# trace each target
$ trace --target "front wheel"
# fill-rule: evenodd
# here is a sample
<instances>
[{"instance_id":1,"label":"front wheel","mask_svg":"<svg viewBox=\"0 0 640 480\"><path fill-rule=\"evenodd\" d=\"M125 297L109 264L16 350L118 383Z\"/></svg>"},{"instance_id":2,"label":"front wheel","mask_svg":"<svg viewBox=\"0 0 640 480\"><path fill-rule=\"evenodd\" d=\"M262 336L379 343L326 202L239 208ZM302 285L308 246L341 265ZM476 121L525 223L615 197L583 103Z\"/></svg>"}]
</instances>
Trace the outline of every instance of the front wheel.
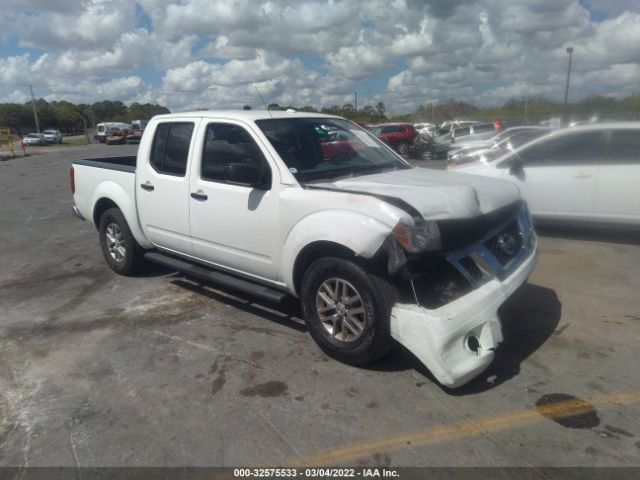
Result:
<instances>
[{"instance_id":1,"label":"front wheel","mask_svg":"<svg viewBox=\"0 0 640 480\"><path fill-rule=\"evenodd\" d=\"M366 364L385 354L394 343L390 335L390 313L395 300L395 292L392 286L384 279L369 273L352 261L339 258L329 257L316 260L305 273L301 288L301 302L306 324L315 341L326 354L342 362L354 365Z\"/></svg>"},{"instance_id":2,"label":"front wheel","mask_svg":"<svg viewBox=\"0 0 640 480\"><path fill-rule=\"evenodd\" d=\"M433 160L435 159L435 155L434 151L430 148L425 148L422 152L420 156L421 160Z\"/></svg>"},{"instance_id":3,"label":"front wheel","mask_svg":"<svg viewBox=\"0 0 640 480\"><path fill-rule=\"evenodd\" d=\"M100 219L99 230L100 243L105 259L112 270L121 275L132 275L139 271L143 263L143 251L133 236L129 227L121 211L117 208L112 208L105 211Z\"/></svg>"}]
</instances>

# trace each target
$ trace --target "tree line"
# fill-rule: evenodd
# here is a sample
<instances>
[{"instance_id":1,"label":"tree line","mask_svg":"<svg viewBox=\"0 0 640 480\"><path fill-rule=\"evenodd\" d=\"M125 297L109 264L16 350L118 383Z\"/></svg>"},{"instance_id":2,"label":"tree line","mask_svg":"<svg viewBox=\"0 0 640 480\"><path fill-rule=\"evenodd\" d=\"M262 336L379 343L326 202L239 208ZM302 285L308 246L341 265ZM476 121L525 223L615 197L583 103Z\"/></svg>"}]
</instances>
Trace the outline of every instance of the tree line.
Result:
<instances>
[{"instance_id":1,"label":"tree line","mask_svg":"<svg viewBox=\"0 0 640 480\"><path fill-rule=\"evenodd\" d=\"M526 97L512 98L500 106L480 107L468 102L451 99L442 102L420 104L413 112L402 115L391 115L383 101L356 109L353 104L323 106L319 108L309 105L298 107L290 105L284 106L274 103L267 106L268 110L284 110L292 108L298 111L324 113L342 116L361 123L377 123L391 120L402 122L428 122L437 123L454 119L493 120L497 119L509 123L538 123L551 117L565 115L582 121L596 115L600 120L640 120L640 92L624 97L590 96L579 101L569 103L565 113L564 103L542 97ZM158 114L170 113L169 109L161 105L148 103L133 103L127 106L121 101L104 100L90 104L76 104L65 101L48 102L39 98L35 103L40 129L58 129L66 133L83 133L85 124L90 128L101 122L116 121L129 123L136 119L148 119ZM20 133L35 131L36 127L32 102L22 103L0 103L0 127L12 127ZM244 109L252 108L245 104Z\"/></svg>"},{"instance_id":2,"label":"tree line","mask_svg":"<svg viewBox=\"0 0 640 480\"><path fill-rule=\"evenodd\" d=\"M127 106L123 102L105 100L89 104L76 104L65 101L48 102L43 99L39 99L34 102L40 130L51 129L57 129L65 133L83 133L86 124L87 128L94 128L96 123L111 121L130 123L134 119L148 119L157 114L171 113L166 107L158 104L149 104L133 103ZM21 134L36 130L34 107L30 101L24 104L14 103L0 103L0 127L11 127Z\"/></svg>"},{"instance_id":3,"label":"tree line","mask_svg":"<svg viewBox=\"0 0 640 480\"><path fill-rule=\"evenodd\" d=\"M400 115L389 114L384 102L380 101L375 106L367 105L357 110L352 103L318 108L309 105L299 108L292 106L283 106L273 103L267 106L271 110L284 110L291 108L300 111L316 112L338 115L363 123L372 123L392 120L398 122L429 122L437 124L447 120L464 119L492 121L497 119L510 123L536 123L554 117L565 117L580 120L586 120L594 116L602 120L640 120L640 92L624 97L610 97L595 95L567 104L566 113L564 103L539 96L512 98L500 106L480 107L468 102L451 99L442 102L421 104L411 113Z\"/></svg>"}]
</instances>

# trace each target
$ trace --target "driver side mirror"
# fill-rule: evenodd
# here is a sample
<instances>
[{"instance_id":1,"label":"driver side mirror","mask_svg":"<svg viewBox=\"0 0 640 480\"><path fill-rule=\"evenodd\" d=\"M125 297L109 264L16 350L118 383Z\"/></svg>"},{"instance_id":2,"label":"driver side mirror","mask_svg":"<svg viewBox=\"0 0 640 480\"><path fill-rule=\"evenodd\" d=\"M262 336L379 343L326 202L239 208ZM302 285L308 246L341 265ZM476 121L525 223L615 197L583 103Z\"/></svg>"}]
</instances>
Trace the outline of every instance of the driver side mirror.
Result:
<instances>
[{"instance_id":1,"label":"driver side mirror","mask_svg":"<svg viewBox=\"0 0 640 480\"><path fill-rule=\"evenodd\" d=\"M514 176L519 179L519 180L524 181L525 177L525 172L520 162L516 161L517 162L513 162L509 168L509 174Z\"/></svg>"},{"instance_id":2,"label":"driver side mirror","mask_svg":"<svg viewBox=\"0 0 640 480\"><path fill-rule=\"evenodd\" d=\"M224 169L224 178L229 183L244 186L255 187L259 187L263 185L263 181L257 168L253 163L228 163Z\"/></svg>"}]
</instances>

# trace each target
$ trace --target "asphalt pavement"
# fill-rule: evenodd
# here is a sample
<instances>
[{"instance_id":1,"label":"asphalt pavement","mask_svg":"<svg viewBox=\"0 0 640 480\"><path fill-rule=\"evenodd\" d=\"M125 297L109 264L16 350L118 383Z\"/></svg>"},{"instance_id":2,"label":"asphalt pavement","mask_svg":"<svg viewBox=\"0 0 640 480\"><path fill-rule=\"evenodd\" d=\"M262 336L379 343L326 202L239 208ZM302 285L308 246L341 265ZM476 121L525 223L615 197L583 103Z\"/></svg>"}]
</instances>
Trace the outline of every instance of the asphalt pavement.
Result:
<instances>
[{"instance_id":1,"label":"asphalt pavement","mask_svg":"<svg viewBox=\"0 0 640 480\"><path fill-rule=\"evenodd\" d=\"M541 259L528 284L515 294L501 310L505 339L488 371L463 389L451 391L441 388L411 355L399 348L366 369L347 366L326 357L312 341L295 306L277 309L188 280L173 272L153 266L135 278L120 277L110 270L102 258L95 227L72 217L68 172L72 159L134 153L137 145L107 146L98 144L60 149L0 163L0 395L0 466L360 465L395 466L640 466L640 372L637 367L640 326L640 243L636 235L584 230L541 230Z\"/></svg>"}]
</instances>

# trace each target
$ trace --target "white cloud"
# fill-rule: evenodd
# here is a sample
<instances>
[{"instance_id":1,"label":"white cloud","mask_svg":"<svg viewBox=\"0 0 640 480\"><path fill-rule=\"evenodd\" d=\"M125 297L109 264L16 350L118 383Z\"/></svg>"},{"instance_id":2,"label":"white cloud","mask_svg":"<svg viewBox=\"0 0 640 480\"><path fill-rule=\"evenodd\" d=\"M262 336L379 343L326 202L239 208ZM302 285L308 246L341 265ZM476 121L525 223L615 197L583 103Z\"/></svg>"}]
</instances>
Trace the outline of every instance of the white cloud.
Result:
<instances>
[{"instance_id":1,"label":"white cloud","mask_svg":"<svg viewBox=\"0 0 640 480\"><path fill-rule=\"evenodd\" d=\"M595 93L618 95L636 91L640 53L640 0L609 2L602 0L449 0L268 0L264 1L236 0L62 0L58 2L26 0L7 6L0 21L0 41L11 54L0 57L0 102L23 98L25 86L33 83L37 94L53 100L61 97L83 101L104 98L127 100L140 99L167 104L172 109L261 106L255 89L257 85L268 103L321 105L351 103L356 89L368 104L382 99L393 111L413 110L418 104L437 99L458 98L488 105L521 95L562 97L568 58L564 47L574 46L571 97L576 98Z\"/></svg>"}]
</instances>

